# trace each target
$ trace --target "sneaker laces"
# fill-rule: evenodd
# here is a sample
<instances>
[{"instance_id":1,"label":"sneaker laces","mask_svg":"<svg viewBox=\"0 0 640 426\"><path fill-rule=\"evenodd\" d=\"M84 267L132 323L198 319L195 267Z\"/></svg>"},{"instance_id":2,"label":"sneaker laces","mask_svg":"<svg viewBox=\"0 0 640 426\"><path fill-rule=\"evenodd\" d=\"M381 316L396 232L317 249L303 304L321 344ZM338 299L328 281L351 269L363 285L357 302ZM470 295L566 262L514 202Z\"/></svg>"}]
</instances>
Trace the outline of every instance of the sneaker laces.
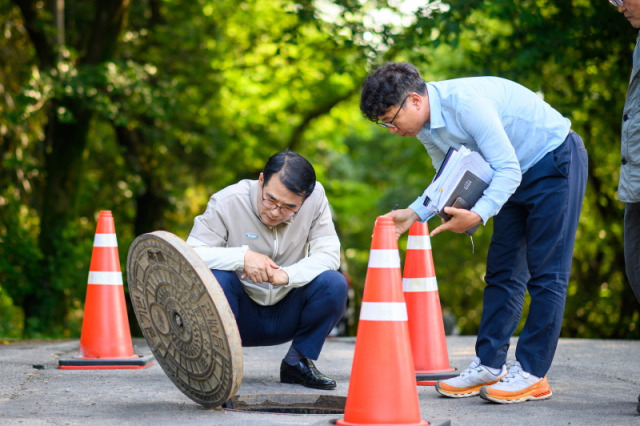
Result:
<instances>
[{"instance_id":1,"label":"sneaker laces","mask_svg":"<svg viewBox=\"0 0 640 426\"><path fill-rule=\"evenodd\" d=\"M520 363L516 360L507 362L507 368L508 372L501 380L501 382L508 383L513 380L514 380L519 376L523 377L523 378L527 379L532 375L529 373L524 371Z\"/></svg>"},{"instance_id":2,"label":"sneaker laces","mask_svg":"<svg viewBox=\"0 0 640 426\"><path fill-rule=\"evenodd\" d=\"M482 366L481 366L479 357L475 357L473 361L470 364L465 370L461 372L460 377L464 377L470 375L475 371L478 372L482 372Z\"/></svg>"}]
</instances>

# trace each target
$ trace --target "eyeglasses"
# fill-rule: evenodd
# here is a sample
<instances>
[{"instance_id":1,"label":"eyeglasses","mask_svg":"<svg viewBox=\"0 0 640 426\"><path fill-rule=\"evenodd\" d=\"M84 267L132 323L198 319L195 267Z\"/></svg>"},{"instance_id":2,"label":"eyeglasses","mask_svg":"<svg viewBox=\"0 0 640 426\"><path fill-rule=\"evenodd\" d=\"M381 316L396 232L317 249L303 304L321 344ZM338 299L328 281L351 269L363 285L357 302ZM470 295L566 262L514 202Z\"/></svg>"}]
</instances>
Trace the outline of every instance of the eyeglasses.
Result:
<instances>
[{"instance_id":1,"label":"eyeglasses","mask_svg":"<svg viewBox=\"0 0 640 426\"><path fill-rule=\"evenodd\" d=\"M270 210L279 209L280 214L286 217L291 217L298 213L299 210L295 211L287 206L283 206L279 205L269 198L264 198L264 188L262 188L262 202L263 206Z\"/></svg>"},{"instance_id":2,"label":"eyeglasses","mask_svg":"<svg viewBox=\"0 0 640 426\"><path fill-rule=\"evenodd\" d=\"M396 118L404 106L410 94L405 97L405 98L400 105L400 106L396 113L393 117L389 122L379 121L381 120L376 120L376 124L382 127L387 128L392 128L396 129L398 128L393 122Z\"/></svg>"},{"instance_id":3,"label":"eyeglasses","mask_svg":"<svg viewBox=\"0 0 640 426\"><path fill-rule=\"evenodd\" d=\"M616 7L626 7L625 2L624 0L609 0L610 4L611 4Z\"/></svg>"}]
</instances>

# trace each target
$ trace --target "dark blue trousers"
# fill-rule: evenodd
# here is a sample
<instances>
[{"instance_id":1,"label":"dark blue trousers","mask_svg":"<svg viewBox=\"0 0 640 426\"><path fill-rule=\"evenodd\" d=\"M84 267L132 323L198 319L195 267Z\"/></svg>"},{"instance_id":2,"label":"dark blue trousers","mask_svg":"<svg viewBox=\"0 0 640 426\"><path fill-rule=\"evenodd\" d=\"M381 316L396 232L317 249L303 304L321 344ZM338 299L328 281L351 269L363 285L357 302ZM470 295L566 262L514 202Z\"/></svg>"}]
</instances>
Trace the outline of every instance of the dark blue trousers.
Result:
<instances>
[{"instance_id":1,"label":"dark blue trousers","mask_svg":"<svg viewBox=\"0 0 640 426\"><path fill-rule=\"evenodd\" d=\"M484 365L498 369L505 363L510 339L520 321L526 290L531 298L528 316L518 340L516 357L525 371L540 377L545 376L551 365L560 334L571 267L575 237L587 180L587 154L581 138L572 131L561 146L549 153L524 174L520 186L494 218L494 229L487 259L486 287L484 293L482 318L476 345L476 353Z\"/></svg>"},{"instance_id":2,"label":"dark blue trousers","mask_svg":"<svg viewBox=\"0 0 640 426\"><path fill-rule=\"evenodd\" d=\"M638 302L640 302L640 202L636 203L625 203L624 226L624 248L626 272L628 280Z\"/></svg>"},{"instance_id":3,"label":"dark blue trousers","mask_svg":"<svg viewBox=\"0 0 640 426\"><path fill-rule=\"evenodd\" d=\"M267 346L276 345L291 341L294 348L304 356L313 360L317 360L325 340L332 329L340 320L345 310L347 297L347 283L345 277L337 271L325 271L308 284L293 289L280 301L274 305L266 306L257 304L246 294L240 281L234 272L215 270L211 270L222 288L233 312L238 326L243 346Z\"/></svg>"}]
</instances>

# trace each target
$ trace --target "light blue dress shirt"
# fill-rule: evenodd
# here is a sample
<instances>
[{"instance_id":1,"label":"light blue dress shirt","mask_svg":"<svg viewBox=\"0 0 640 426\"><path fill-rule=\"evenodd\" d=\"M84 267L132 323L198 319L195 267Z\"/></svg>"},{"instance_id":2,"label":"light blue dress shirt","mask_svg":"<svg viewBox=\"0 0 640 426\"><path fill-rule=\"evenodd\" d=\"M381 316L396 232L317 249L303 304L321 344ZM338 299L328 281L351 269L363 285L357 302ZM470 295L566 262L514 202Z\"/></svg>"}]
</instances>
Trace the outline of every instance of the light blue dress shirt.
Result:
<instances>
[{"instance_id":1,"label":"light blue dress shirt","mask_svg":"<svg viewBox=\"0 0 640 426\"><path fill-rule=\"evenodd\" d=\"M431 157L434 167L438 169L449 147L459 148L463 144L470 150L479 152L495 171L493 179L481 198L471 210L477 213L485 224L489 218L497 214L519 185L523 174L549 152L560 146L569 134L571 123L534 92L512 81L496 77L472 77L427 83L430 111L430 120L417 135ZM419 215L422 222L433 216L424 205L425 193L408 206Z\"/></svg>"}]
</instances>

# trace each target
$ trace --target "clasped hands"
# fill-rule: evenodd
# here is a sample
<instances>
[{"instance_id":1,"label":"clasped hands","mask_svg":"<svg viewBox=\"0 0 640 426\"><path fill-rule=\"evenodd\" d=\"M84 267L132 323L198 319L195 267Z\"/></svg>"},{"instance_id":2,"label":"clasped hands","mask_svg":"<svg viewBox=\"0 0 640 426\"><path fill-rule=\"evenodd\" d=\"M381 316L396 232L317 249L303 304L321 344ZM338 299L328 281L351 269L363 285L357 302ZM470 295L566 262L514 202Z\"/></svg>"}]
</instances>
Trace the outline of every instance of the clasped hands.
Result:
<instances>
[{"instance_id":1,"label":"clasped hands","mask_svg":"<svg viewBox=\"0 0 640 426\"><path fill-rule=\"evenodd\" d=\"M244 257L244 270L241 279L248 278L254 283L261 282L268 282L273 285L284 285L288 284L289 280L288 274L279 267L272 259L265 255L251 250L247 250Z\"/></svg>"}]
</instances>

